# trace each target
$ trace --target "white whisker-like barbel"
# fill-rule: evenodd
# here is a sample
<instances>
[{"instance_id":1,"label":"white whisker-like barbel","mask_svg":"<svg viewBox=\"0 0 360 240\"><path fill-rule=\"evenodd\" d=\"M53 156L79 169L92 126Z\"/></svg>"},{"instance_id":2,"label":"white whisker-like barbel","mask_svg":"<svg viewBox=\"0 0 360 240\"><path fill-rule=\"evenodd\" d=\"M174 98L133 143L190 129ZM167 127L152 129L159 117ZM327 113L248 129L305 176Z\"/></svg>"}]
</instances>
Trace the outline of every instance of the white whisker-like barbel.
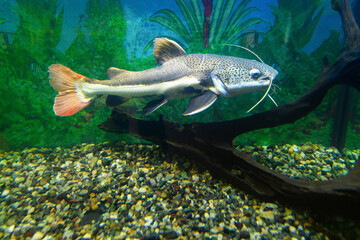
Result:
<instances>
[{"instance_id":1,"label":"white whisker-like barbel","mask_svg":"<svg viewBox=\"0 0 360 240\"><path fill-rule=\"evenodd\" d=\"M156 39L153 53L159 66L143 71L128 71L116 68L109 68L107 72L108 80L100 80L92 79L76 73L61 64L53 64L49 68L51 86L60 93L55 97L54 111L57 116L67 116L75 114L89 105L98 95L107 95L107 105L114 106L121 103L126 99L148 97L156 98L145 105L142 115L148 115L166 103L171 99L191 97L188 106L183 115L192 115L200 112L211 106L219 96L232 97L241 94L248 93L268 88L263 98L267 95L273 80L277 75L277 71L265 63L242 58L209 54L188 54L174 41L164 38Z\"/></svg>"}]
</instances>

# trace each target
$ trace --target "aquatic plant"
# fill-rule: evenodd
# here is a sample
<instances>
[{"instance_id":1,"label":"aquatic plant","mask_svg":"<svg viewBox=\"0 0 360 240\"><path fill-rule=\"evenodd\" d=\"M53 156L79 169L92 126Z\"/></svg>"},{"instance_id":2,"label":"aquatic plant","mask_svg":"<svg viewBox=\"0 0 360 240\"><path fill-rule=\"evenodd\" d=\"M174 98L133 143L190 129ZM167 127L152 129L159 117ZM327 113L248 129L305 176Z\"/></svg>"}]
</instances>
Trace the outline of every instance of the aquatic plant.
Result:
<instances>
[{"instance_id":1,"label":"aquatic plant","mask_svg":"<svg viewBox=\"0 0 360 240\"><path fill-rule=\"evenodd\" d=\"M276 80L276 85L281 86L281 90L274 96L279 103L289 102L303 94L313 85L317 75L321 72L324 67L324 56L327 61L326 66L332 65L340 55L343 44L338 31L332 30L329 37L315 50L309 54L302 49L311 41L315 29L324 10L323 1L288 1L278 0L278 7L272 7L275 18L275 22L269 31L262 34L263 40L259 45L257 51L266 61L275 63L280 73ZM250 137L263 144L287 143L290 139L294 142L306 141L310 140L314 142L322 143L326 145L330 144L329 140L331 127L332 123L331 119L332 109L336 101L337 95L336 89L332 89L319 107L315 113L310 114L307 118L292 125L252 132ZM237 139L238 143L245 143L249 140L246 135ZM303 129L295 134L294 129Z\"/></svg>"},{"instance_id":2,"label":"aquatic plant","mask_svg":"<svg viewBox=\"0 0 360 240\"><path fill-rule=\"evenodd\" d=\"M19 24L15 33L13 44L14 48L25 50L30 58L31 64L36 64L36 66L45 66L48 61L56 55L56 47L60 40L62 29L64 7L58 10L60 2L59 0L38 1L36 5L32 1L24 0L15 0L18 6L13 8L19 19ZM39 9L43 9L43 11L39 11Z\"/></svg>"},{"instance_id":3,"label":"aquatic plant","mask_svg":"<svg viewBox=\"0 0 360 240\"><path fill-rule=\"evenodd\" d=\"M38 137L44 135L44 127L47 124L46 119L39 118L52 110L46 104L52 100L48 93L50 89L41 79L45 79L47 74L46 72L48 63L62 54L55 49L60 40L62 21L63 9L59 9L59 1L55 0L42 1L35 5L31 2L22 0L17 0L17 6L13 8L15 14L19 21L16 31L12 33L3 33L4 44L0 50L1 67L0 72L1 76L0 81L0 94L7 101L1 101L0 106L2 117L0 121L0 131L7 140L11 148L15 146L22 147L36 143ZM34 138L30 143L27 139ZM16 103L12 101L9 99L16 99ZM11 38L9 42L9 34Z\"/></svg>"},{"instance_id":4,"label":"aquatic plant","mask_svg":"<svg viewBox=\"0 0 360 240\"><path fill-rule=\"evenodd\" d=\"M50 64L58 62L69 65L76 65L87 73L91 72L99 76L106 73L105 68L115 64L121 64L125 62L125 51L121 47L125 34L125 21L118 1L107 1L103 6L102 10L114 15L114 19L100 11L96 12L90 8L97 8L97 1L92 1L93 5L89 4L87 13L93 20L87 20L87 15L84 19L87 28L79 33L71 48L67 50L65 55L56 49L61 36L64 10L60 6L60 1L56 0L41 1L35 5L33 1L17 0L17 6L13 6L14 12L19 21L17 28L14 33L3 33L0 50L0 87L0 95L7 100L0 102L0 108L2 115L0 119L0 134L3 141L7 142L11 149L20 149L30 146L67 146L82 142L102 142L106 139L112 139L111 135L104 134L96 128L96 124L101 121L108 114L109 108L102 108L96 111L100 104L93 105L89 112L85 112L71 119L58 118L54 116L52 108L54 93L48 83L48 76L47 69ZM110 37L112 41L102 40L103 36ZM131 141L129 137L125 136L121 138ZM84 33L93 33L88 36ZM16 99L16 103L10 99ZM12 41L7 41L9 37Z\"/></svg>"},{"instance_id":5,"label":"aquatic plant","mask_svg":"<svg viewBox=\"0 0 360 240\"><path fill-rule=\"evenodd\" d=\"M184 0L175 0L186 22L182 21L180 16L170 9L162 9L153 14L149 19L150 21L158 23L167 28L178 35L184 42L187 45L189 52L202 52L206 48L214 47L220 44L228 43L232 43L236 41L244 34L243 32L250 27L261 22L261 19L255 17L244 20L244 18L257 9L253 7L247 8L246 7L251 0L245 0L240 2L236 0L221 0L215 1L215 6L213 6L213 1L205 0L191 0L188 2ZM200 2L202 3L204 11L202 14Z\"/></svg>"},{"instance_id":6,"label":"aquatic plant","mask_svg":"<svg viewBox=\"0 0 360 240\"><path fill-rule=\"evenodd\" d=\"M273 13L275 20L269 31L263 35L262 48L267 48L264 53L271 55L276 62L276 64L281 66L286 64L290 60L294 60L299 55L304 55L303 49L310 41L313 35L315 29L324 11L323 0L307 0L303 1L289 0L278 0L278 7L272 6ZM267 47L271 45L271 49ZM293 59L289 59L290 56ZM284 56L289 56L285 58Z\"/></svg>"},{"instance_id":7,"label":"aquatic plant","mask_svg":"<svg viewBox=\"0 0 360 240\"><path fill-rule=\"evenodd\" d=\"M105 75L107 67L112 66L123 67L126 62L126 53L123 44L125 39L126 27L125 19L123 15L123 9L121 3L116 0L103 0L99 1L95 0L87 0L85 15L81 17L80 25L77 30L77 36L70 46L66 51L66 55L73 59L76 66L93 66L93 74L96 67L96 73Z\"/></svg>"}]
</instances>

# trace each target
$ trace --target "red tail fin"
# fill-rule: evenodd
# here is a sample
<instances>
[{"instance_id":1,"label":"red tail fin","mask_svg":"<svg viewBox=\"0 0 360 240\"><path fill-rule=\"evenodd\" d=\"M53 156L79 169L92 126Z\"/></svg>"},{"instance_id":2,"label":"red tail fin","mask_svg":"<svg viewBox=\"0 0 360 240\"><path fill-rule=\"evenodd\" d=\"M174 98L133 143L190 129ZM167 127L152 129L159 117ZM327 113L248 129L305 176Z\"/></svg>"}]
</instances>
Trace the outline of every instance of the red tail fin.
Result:
<instances>
[{"instance_id":1,"label":"red tail fin","mask_svg":"<svg viewBox=\"0 0 360 240\"><path fill-rule=\"evenodd\" d=\"M78 89L76 87L75 83L80 80L86 78L85 76L78 74L74 72L70 69L62 65L58 64L54 64L49 66L50 80L50 84L54 89L60 93L56 96L53 108L56 115L61 116L69 116L74 114L78 112L86 107L91 103L91 99L88 100L85 96L82 98L83 93Z\"/></svg>"}]
</instances>

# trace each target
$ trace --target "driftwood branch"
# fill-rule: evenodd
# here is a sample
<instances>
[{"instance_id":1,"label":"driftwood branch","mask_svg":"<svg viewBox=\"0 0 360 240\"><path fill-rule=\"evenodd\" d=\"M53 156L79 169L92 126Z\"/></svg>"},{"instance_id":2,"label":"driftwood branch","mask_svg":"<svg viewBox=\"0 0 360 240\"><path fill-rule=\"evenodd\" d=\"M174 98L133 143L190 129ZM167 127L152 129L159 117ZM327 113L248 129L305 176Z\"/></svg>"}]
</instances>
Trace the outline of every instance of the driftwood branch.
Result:
<instances>
[{"instance_id":1,"label":"driftwood branch","mask_svg":"<svg viewBox=\"0 0 360 240\"><path fill-rule=\"evenodd\" d=\"M295 180L275 172L257 162L247 155L237 151L232 147L232 142L235 137L243 133L259 129L273 127L294 122L310 113L320 104L329 89L338 84L350 85L360 91L360 45L353 42L358 43L360 36L359 29L352 24L353 19L350 11L350 15L342 16L343 23L346 35L359 36L351 40L352 46L348 45L347 52L343 53L333 66L321 73L315 86L310 89L307 93L298 99L274 109L250 116L230 121L210 123L195 123L183 125L162 120L156 121L146 121L134 118L116 108L113 109L111 116L107 121L99 125L100 129L107 131L119 133L128 133L136 137L144 139L163 146L170 151L186 156L210 170L217 177L223 179L263 199L283 201L289 203L304 205L315 209L352 214L360 210L360 165L359 160L349 174L332 181L318 182ZM347 4L348 0L340 0L340 9ZM339 10L340 15L349 14L348 11Z\"/></svg>"}]
</instances>

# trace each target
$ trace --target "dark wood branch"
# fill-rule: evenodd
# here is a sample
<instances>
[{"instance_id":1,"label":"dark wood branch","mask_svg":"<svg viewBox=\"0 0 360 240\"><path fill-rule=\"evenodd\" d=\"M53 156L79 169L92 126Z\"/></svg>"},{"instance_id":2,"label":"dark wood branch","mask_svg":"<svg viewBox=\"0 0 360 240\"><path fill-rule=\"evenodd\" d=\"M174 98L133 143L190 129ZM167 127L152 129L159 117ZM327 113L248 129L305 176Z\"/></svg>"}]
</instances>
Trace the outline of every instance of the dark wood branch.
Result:
<instances>
[{"instance_id":1,"label":"dark wood branch","mask_svg":"<svg viewBox=\"0 0 360 240\"><path fill-rule=\"evenodd\" d=\"M332 5L333 9L339 12L342 21L342 25L344 30L346 45L348 50L360 45L360 32L359 27L356 22L353 16L353 13L351 9L351 5L349 0L332 0Z\"/></svg>"},{"instance_id":2,"label":"dark wood branch","mask_svg":"<svg viewBox=\"0 0 360 240\"><path fill-rule=\"evenodd\" d=\"M128 133L136 137L144 139L160 145L171 151L187 157L210 170L214 176L225 180L261 198L271 200L275 199L288 203L311 207L315 209L322 209L328 212L338 211L344 214L355 215L360 209L360 164L359 160L353 170L346 176L341 177L334 181L316 182L295 180L277 173L255 161L246 154L236 151L232 145L233 139L240 134L258 129L273 127L294 122L310 113L320 104L329 89L338 84L350 85L360 91L360 46L352 43L352 47L339 58L334 65L320 74L315 85L308 92L298 99L277 108L247 117L230 121L210 123L195 123L182 125L161 120L157 121L146 121L132 117L118 109L114 108L110 118L105 122L99 125L100 129L107 131L119 133ZM342 16L346 28L355 29L350 26L352 21L348 17ZM340 7L346 4L347 0L340 0ZM347 14L347 11L340 10L340 15Z\"/></svg>"}]
</instances>

